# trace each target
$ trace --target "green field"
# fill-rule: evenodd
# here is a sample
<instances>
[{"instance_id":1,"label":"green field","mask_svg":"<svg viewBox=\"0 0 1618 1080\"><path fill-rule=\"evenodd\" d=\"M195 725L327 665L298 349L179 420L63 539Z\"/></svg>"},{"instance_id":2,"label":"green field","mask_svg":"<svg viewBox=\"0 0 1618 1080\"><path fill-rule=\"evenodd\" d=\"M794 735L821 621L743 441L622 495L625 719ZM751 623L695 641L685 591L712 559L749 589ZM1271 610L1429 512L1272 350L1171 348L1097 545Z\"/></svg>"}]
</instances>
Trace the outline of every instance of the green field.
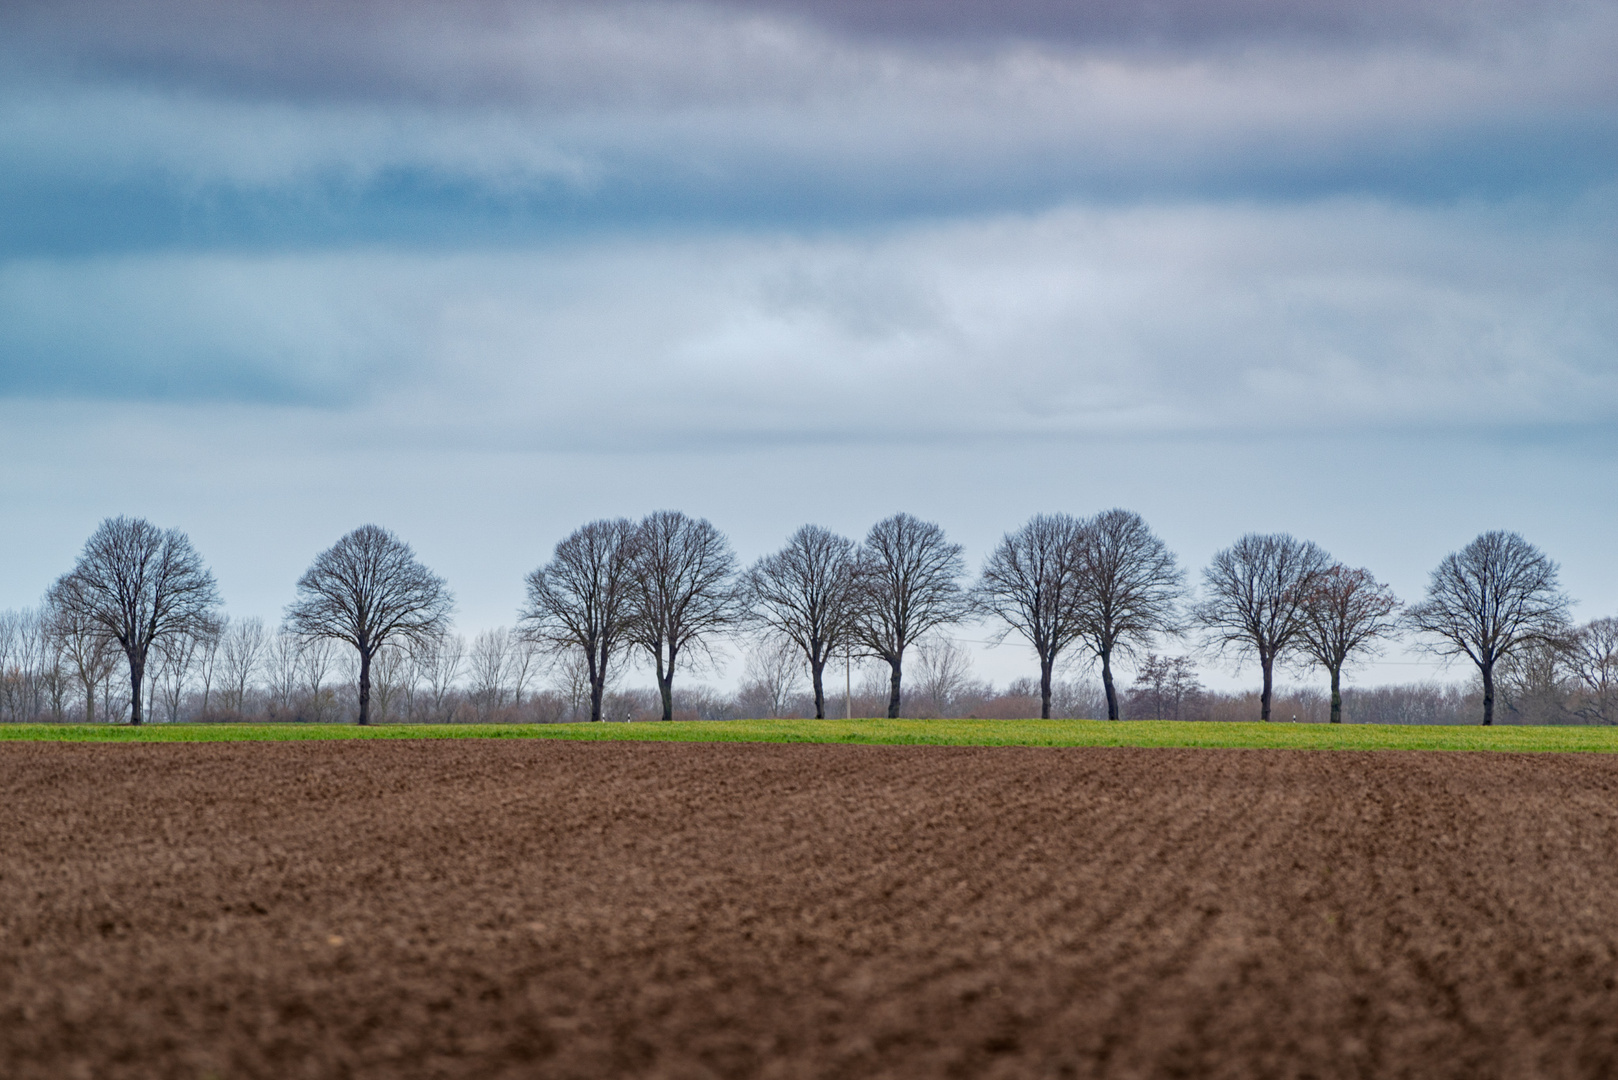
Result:
<instances>
[{"instance_id":1,"label":"green field","mask_svg":"<svg viewBox=\"0 0 1618 1080\"><path fill-rule=\"evenodd\" d=\"M216 724L149 725L140 728L106 725L0 725L0 740L129 742L272 741L320 739L541 738L555 739L726 742L789 742L904 745L1189 747L1226 748L1477 750L1524 752L1618 752L1618 727L1493 727L1329 725L1144 721L1010 720L757 720L717 722L539 725L380 725Z\"/></svg>"}]
</instances>

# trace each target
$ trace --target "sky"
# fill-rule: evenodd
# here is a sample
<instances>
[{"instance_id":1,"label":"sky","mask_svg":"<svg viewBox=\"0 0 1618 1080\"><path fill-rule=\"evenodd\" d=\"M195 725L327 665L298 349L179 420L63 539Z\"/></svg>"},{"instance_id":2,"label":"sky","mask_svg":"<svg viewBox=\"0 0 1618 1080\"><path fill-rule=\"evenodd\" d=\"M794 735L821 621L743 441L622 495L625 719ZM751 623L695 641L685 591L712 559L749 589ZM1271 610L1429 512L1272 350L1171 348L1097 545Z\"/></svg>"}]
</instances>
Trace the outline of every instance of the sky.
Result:
<instances>
[{"instance_id":1,"label":"sky","mask_svg":"<svg viewBox=\"0 0 1618 1080\"><path fill-rule=\"evenodd\" d=\"M997 539L1036 512L1136 509L1179 555L1193 583L1213 553L1247 531L1291 531L1418 599L1433 565L1485 529L1516 529L1558 561L1580 619L1618 612L1618 157L1618 3L1482 0L1098 0L725 0L715 3L108 0L9 0L0 17L0 609L33 604L103 517L126 513L185 530L213 568L231 612L276 620L313 555L365 521L394 529L454 588L463 632L512 623L527 573L584 520L674 508L713 520L750 562L810 520L854 536L898 510L940 522L976 568ZM1405 681L1444 673L1421 655L1397 649L1359 681ZM978 656L978 674L1003 682L1031 666L1010 644ZM1209 662L1214 685L1251 683Z\"/></svg>"}]
</instances>

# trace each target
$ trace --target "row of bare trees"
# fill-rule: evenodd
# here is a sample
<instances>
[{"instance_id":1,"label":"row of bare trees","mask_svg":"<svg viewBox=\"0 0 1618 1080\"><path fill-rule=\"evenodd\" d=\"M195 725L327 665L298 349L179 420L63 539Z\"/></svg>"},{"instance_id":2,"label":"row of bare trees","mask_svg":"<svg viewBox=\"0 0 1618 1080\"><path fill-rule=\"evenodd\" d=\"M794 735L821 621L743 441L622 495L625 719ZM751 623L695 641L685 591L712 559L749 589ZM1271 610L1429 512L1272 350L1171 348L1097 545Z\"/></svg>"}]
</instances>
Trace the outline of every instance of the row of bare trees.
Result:
<instances>
[{"instance_id":1,"label":"row of bare trees","mask_svg":"<svg viewBox=\"0 0 1618 1080\"><path fill-rule=\"evenodd\" d=\"M835 659L860 657L887 670L886 715L902 713L906 656L965 620L988 620L997 641L1014 634L1034 650L1040 715L1049 718L1058 664L1075 656L1096 665L1108 718L1122 714L1114 666L1125 660L1160 681L1158 643L1197 636L1208 649L1256 659L1261 672L1260 716L1270 720L1275 666L1309 661L1330 675L1332 722L1341 720L1344 667L1406 631L1440 654L1470 659L1480 675L1484 724L1494 720L1497 674L1551 667L1608 694L1618 682L1618 622L1572 626L1554 563L1515 533L1486 533L1438 565L1423 601L1406 607L1367 570L1341 564L1316 545L1285 534L1249 534L1213 557L1193 598L1175 556L1136 513L1115 508L1091 517L1039 514L995 545L975 582L967 582L961 550L938 525L901 513L876 523L859 543L813 524L800 527L781 548L742 569L725 535L706 520L671 511L587 523L559 542L549 561L529 574L516 630L481 634L470 651L449 632L453 595L399 537L374 525L361 526L315 557L279 629L223 618L215 580L182 532L123 517L105 521L26 627L0 622L0 658L42 648L61 662L28 666L74 680L88 716L110 698L111 669L121 665L130 722L141 723L149 701L173 719L187 693L200 693L202 712L245 710L249 685L258 679L271 712L285 714L296 700L323 716L335 681L355 687L359 723L397 714L401 694L415 717L419 692L429 714L456 690L487 713L519 701L541 665L567 670L588 699L589 719L600 720L612 674L637 657L653 671L663 720L675 716L676 674L708 665L720 641L746 633L764 641L755 661L807 671L816 717L826 715L825 671ZM4 682L0 713L37 712L41 701L64 692L44 676Z\"/></svg>"},{"instance_id":2,"label":"row of bare trees","mask_svg":"<svg viewBox=\"0 0 1618 1080\"><path fill-rule=\"evenodd\" d=\"M1290 653L1302 653L1327 670L1331 679L1332 722L1341 721L1341 672L1351 658L1375 651L1379 642L1409 631L1421 645L1442 656L1467 659L1475 666L1482 686L1482 723L1494 723L1497 674L1502 667L1536 650L1567 653L1589 646L1596 624L1576 629L1570 619L1571 601L1560 588L1557 565L1516 533L1496 531L1481 535L1460 551L1447 556L1432 573L1425 598L1406 607L1366 570L1347 568L1311 543L1283 534L1249 535L1216 555L1204 574L1204 598L1192 615L1215 645L1256 656L1262 671L1261 718L1270 720L1274 665Z\"/></svg>"},{"instance_id":3,"label":"row of bare trees","mask_svg":"<svg viewBox=\"0 0 1618 1080\"><path fill-rule=\"evenodd\" d=\"M890 667L889 716L899 713L904 652L922 637L969 614L969 599L960 582L963 570L960 545L950 544L939 527L902 513L875 525L861 546L812 524L795 531L783 549L740 571L728 540L710 522L663 510L636 523L623 519L589 522L559 543L550 561L527 576L527 602L519 620L526 633L552 650L583 656L591 685L591 719L601 719L600 703L609 671L625 650L639 651L653 667L665 719L672 719L674 677L680 665L711 660L713 644L724 635L755 628L776 636L797 653L810 673L817 718L825 715L824 669L835 655L854 652L879 658Z\"/></svg>"},{"instance_id":4,"label":"row of bare trees","mask_svg":"<svg viewBox=\"0 0 1618 1080\"><path fill-rule=\"evenodd\" d=\"M148 665L150 717L166 721L237 720L352 722L357 718L357 656L327 640L304 642L257 619L226 619L217 646L208 640ZM452 632L426 650L387 646L373 664L372 721L403 723L548 723L581 721L589 716L588 681L579 662L546 656L516 632L501 627L466 638ZM121 673L110 663L89 697L60 653L36 647L39 611L0 613L0 721L77 722L124 715L128 704ZM903 717L1009 719L1036 715L1042 702L1038 678L1024 677L996 686L976 676L970 652L949 634L935 634L916 643L906 663ZM774 635L750 639L736 687L726 691L687 679L674 693L674 719L814 716L806 665L791 642ZM1258 713L1259 692L1220 692L1202 687L1194 656L1149 653L1134 660L1134 683L1117 688L1122 718L1221 721L1250 719ZM1538 649L1522 653L1501 669L1500 706L1511 723L1618 723L1618 703L1577 678L1570 659ZM1342 714L1363 723L1457 723L1481 711L1481 683L1469 685L1414 684L1344 689ZM826 676L836 715L880 716L888 703L891 673L880 660L849 661L847 688L841 656ZM602 706L604 719L656 720L663 712L656 688L635 688L632 670L620 668L609 682ZM1051 717L1105 717L1108 704L1099 680L1075 671L1052 683ZM1324 722L1329 717L1329 696L1295 681L1306 674L1302 662L1288 665L1289 685L1277 687L1272 708L1277 718Z\"/></svg>"},{"instance_id":5,"label":"row of bare trees","mask_svg":"<svg viewBox=\"0 0 1618 1080\"><path fill-rule=\"evenodd\" d=\"M1516 533L1488 532L1439 564L1424 600L1407 608L1369 570L1342 565L1315 544L1284 534L1249 534L1215 555L1203 574L1201 599L1192 604L1177 559L1136 513L1116 508L1084 520L1065 514L1038 515L995 545L974 587L965 588L961 549L936 525L901 513L876 524L860 544L809 524L732 581L733 558L723 536L707 522L664 511L635 524L625 520L592 522L561 543L552 562L530 574L523 624L554 648L577 649L589 657L595 698L616 647L640 644L652 654L667 718L672 682L682 649L705 649L713 636L747 623L778 635L798 652L810 675L817 718L825 714L824 668L836 655L857 653L888 665L888 716L900 715L905 651L938 629L978 616L995 622L1000 639L1015 632L1033 649L1039 665L1040 716L1050 717L1053 674L1065 652L1076 647L1098 665L1109 720L1121 715L1113 663L1137 657L1157 641L1198 631L1209 648L1255 658L1261 671L1260 719L1271 720L1275 665L1302 656L1329 674L1332 722L1341 722L1343 670L1390 639L1409 631L1436 653L1472 660L1482 682L1483 723L1494 723L1496 667L1537 647L1572 656L1591 652L1594 630L1573 628L1554 564ZM1578 668L1604 673L1608 660Z\"/></svg>"}]
</instances>

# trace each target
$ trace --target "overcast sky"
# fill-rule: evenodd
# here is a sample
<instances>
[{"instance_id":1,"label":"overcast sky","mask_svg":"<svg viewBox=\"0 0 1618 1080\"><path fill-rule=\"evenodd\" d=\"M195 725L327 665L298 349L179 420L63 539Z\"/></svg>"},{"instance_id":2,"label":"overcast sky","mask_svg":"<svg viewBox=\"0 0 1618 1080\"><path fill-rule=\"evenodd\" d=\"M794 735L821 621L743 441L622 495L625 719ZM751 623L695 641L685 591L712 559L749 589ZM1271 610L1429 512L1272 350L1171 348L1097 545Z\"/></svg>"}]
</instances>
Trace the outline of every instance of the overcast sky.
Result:
<instances>
[{"instance_id":1,"label":"overcast sky","mask_svg":"<svg viewBox=\"0 0 1618 1080\"><path fill-rule=\"evenodd\" d=\"M1618 610L1618 4L1349 0L1162 0L1156 2L733 0L721 3L8 0L0 20L0 608L33 604L103 517L124 512L185 529L214 568L231 611L276 619L313 554L367 520L398 530L457 592L462 630L512 622L525 574L583 520L673 507L714 520L749 561L810 520L856 535L899 509L941 522L977 565L998 536L1040 510L1138 509L1194 572L1244 531L1291 530L1417 597L1436 561L1488 528L1516 529L1560 562L1582 619ZM1000 682L1030 666L1010 645L978 662ZM1361 681L1423 677L1432 669L1410 662L1362 672Z\"/></svg>"}]
</instances>

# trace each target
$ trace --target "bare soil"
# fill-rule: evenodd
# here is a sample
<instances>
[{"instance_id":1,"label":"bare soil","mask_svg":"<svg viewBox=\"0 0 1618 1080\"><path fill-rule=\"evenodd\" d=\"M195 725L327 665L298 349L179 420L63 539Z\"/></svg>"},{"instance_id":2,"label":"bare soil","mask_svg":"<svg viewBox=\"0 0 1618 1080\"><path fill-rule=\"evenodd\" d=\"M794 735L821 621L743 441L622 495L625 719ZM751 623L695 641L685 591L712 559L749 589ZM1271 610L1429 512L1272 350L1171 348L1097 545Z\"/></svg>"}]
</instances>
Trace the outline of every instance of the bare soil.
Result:
<instances>
[{"instance_id":1,"label":"bare soil","mask_svg":"<svg viewBox=\"0 0 1618 1080\"><path fill-rule=\"evenodd\" d=\"M0 1075L10 1078L587 1077L1590 1077L1618 1075L1618 756L927 748L470 741L126 745L0 744Z\"/></svg>"}]
</instances>

